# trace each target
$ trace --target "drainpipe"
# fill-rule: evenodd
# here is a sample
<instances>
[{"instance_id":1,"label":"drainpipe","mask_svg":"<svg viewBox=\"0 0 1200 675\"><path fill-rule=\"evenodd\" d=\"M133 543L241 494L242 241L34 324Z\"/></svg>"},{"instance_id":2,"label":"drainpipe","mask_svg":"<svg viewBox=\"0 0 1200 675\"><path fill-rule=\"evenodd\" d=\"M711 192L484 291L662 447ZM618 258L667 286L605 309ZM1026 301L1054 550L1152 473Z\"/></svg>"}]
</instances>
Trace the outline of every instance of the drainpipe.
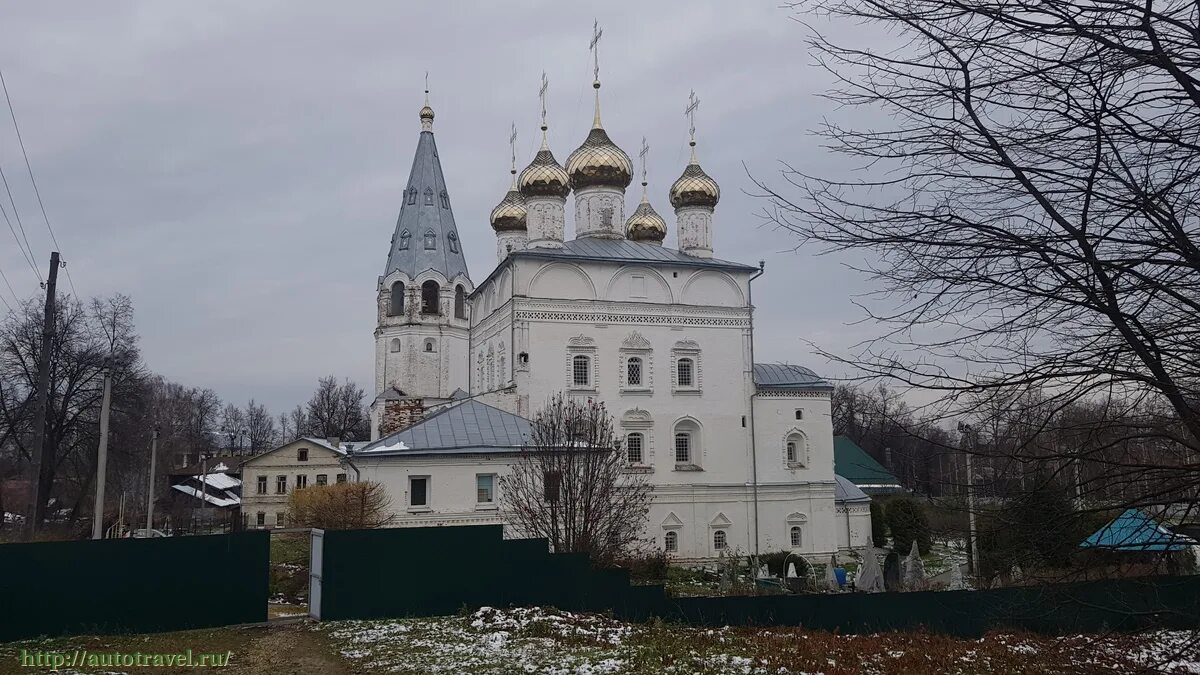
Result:
<instances>
[{"instance_id":1,"label":"drainpipe","mask_svg":"<svg viewBox=\"0 0 1200 675\"><path fill-rule=\"evenodd\" d=\"M765 273L765 260L759 260L759 271L748 279L748 302L750 309L750 342L749 346L750 356L750 371L751 389L748 399L749 426L751 453L753 508L753 524L755 564L758 564L760 549L757 463L757 453L755 439L755 427L753 405L756 394L756 384L754 380L754 348L752 282L760 276Z\"/></svg>"}]
</instances>

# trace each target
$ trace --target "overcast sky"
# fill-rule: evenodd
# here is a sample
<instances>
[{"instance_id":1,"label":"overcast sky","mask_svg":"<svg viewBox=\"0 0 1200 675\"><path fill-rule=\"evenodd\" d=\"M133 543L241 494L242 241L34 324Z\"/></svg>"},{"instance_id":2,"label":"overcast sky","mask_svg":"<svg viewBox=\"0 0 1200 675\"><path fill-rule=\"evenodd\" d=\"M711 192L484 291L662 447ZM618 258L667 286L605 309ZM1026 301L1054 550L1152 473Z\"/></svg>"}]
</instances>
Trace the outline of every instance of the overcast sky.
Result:
<instances>
[{"instance_id":1,"label":"overcast sky","mask_svg":"<svg viewBox=\"0 0 1200 675\"><path fill-rule=\"evenodd\" d=\"M804 29L776 0L768 2L610 2L584 8L564 2L153 2L7 2L0 5L0 61L45 204L80 296L125 293L134 299L146 365L172 380L213 389L237 403L254 396L278 412L308 398L319 375L351 377L371 393L376 280L383 268L418 134L424 72L429 71L439 150L473 280L482 281L495 265L494 238L486 217L508 187L508 131L513 120L519 129L518 164L529 162L537 143L539 76L547 72L552 147L561 162L583 140L591 121L589 40L594 16L604 29L600 55L604 122L612 139L636 158L642 135L648 138L651 202L675 227L665 193L686 162L687 122L683 114L690 88L702 99L696 122L701 164L723 186L713 231L716 257L749 263L765 258L768 273L755 283L757 358L804 364L828 373L804 341L838 349L864 337L851 296L865 289L864 280L808 247L796 252L793 236L762 225L743 164L755 175L775 179L781 159L810 172L837 165L808 132L825 116L842 114L818 96L829 84L805 52ZM42 275L51 247L6 111L0 108L0 160ZM36 280L6 228L0 230L0 265L20 297L36 294ZM633 185L626 206L631 211L640 195Z\"/></svg>"}]
</instances>

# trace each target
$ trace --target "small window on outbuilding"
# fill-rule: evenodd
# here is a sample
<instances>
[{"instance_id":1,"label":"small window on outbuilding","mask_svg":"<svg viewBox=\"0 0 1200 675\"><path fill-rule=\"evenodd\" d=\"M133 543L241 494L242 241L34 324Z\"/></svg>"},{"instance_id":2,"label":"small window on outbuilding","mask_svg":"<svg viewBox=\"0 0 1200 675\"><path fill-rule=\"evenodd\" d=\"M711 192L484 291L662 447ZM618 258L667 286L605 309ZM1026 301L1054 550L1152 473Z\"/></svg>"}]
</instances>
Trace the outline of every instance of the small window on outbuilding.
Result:
<instances>
[{"instance_id":1,"label":"small window on outbuilding","mask_svg":"<svg viewBox=\"0 0 1200 675\"><path fill-rule=\"evenodd\" d=\"M308 461L308 448L299 448L297 451L297 461L304 462Z\"/></svg>"}]
</instances>

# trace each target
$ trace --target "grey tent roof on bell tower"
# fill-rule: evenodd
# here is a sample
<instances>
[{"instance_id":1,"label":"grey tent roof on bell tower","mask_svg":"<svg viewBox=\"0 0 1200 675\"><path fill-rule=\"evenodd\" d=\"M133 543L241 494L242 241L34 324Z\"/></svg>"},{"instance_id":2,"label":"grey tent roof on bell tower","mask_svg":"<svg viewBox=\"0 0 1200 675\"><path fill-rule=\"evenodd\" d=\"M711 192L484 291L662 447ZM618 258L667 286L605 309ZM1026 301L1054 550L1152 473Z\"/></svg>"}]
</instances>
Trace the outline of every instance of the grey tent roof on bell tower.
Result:
<instances>
[{"instance_id":1,"label":"grey tent roof on bell tower","mask_svg":"<svg viewBox=\"0 0 1200 675\"><path fill-rule=\"evenodd\" d=\"M449 280L460 274L469 276L463 253L463 240L457 230L432 130L432 111L426 108L422 112L422 126L408 182L402 194L402 203L383 276L399 270L412 278L429 269L433 269L441 273Z\"/></svg>"}]
</instances>

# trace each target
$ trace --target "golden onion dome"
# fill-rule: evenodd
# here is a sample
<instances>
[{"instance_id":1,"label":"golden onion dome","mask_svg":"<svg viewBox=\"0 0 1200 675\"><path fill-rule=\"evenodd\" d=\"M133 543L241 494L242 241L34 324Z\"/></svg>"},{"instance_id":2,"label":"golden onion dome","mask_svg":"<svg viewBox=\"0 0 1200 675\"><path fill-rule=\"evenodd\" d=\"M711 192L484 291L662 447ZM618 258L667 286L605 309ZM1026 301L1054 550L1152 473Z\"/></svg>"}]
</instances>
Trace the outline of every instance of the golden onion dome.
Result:
<instances>
[{"instance_id":1,"label":"golden onion dome","mask_svg":"<svg viewBox=\"0 0 1200 675\"><path fill-rule=\"evenodd\" d=\"M694 148L696 143L692 141L692 155L689 163L681 175L672 185L669 192L669 199L672 206L676 208L692 206L715 207L720 197L720 189L716 181L703 171L696 158Z\"/></svg>"},{"instance_id":2,"label":"golden onion dome","mask_svg":"<svg viewBox=\"0 0 1200 675\"><path fill-rule=\"evenodd\" d=\"M517 181L517 187L524 198L543 196L565 198L570 190L568 173L557 161L549 149L546 137L547 126L542 125L543 139L542 145L532 161L520 174Z\"/></svg>"},{"instance_id":3,"label":"golden onion dome","mask_svg":"<svg viewBox=\"0 0 1200 675\"><path fill-rule=\"evenodd\" d=\"M634 241L640 241L650 243L661 244L667 235L667 223L652 207L645 192L646 183L643 183L643 196L641 202L626 222L626 228L627 238Z\"/></svg>"},{"instance_id":4,"label":"golden onion dome","mask_svg":"<svg viewBox=\"0 0 1200 675\"><path fill-rule=\"evenodd\" d=\"M610 139L601 124L599 106L599 84L597 80L593 85L596 90L596 103L593 127L584 142L567 159L566 170L570 178L570 187L576 190L587 187L602 186L624 189L630 184L633 174L633 166L630 157Z\"/></svg>"},{"instance_id":5,"label":"golden onion dome","mask_svg":"<svg viewBox=\"0 0 1200 675\"><path fill-rule=\"evenodd\" d=\"M527 211L524 197L518 189L514 169L513 173L514 177L512 186L501 202L492 211L490 217L490 224L496 232L509 231L522 231L526 229Z\"/></svg>"},{"instance_id":6,"label":"golden onion dome","mask_svg":"<svg viewBox=\"0 0 1200 675\"><path fill-rule=\"evenodd\" d=\"M422 120L434 120L434 110L428 105L426 105L419 110L419 115Z\"/></svg>"}]
</instances>

